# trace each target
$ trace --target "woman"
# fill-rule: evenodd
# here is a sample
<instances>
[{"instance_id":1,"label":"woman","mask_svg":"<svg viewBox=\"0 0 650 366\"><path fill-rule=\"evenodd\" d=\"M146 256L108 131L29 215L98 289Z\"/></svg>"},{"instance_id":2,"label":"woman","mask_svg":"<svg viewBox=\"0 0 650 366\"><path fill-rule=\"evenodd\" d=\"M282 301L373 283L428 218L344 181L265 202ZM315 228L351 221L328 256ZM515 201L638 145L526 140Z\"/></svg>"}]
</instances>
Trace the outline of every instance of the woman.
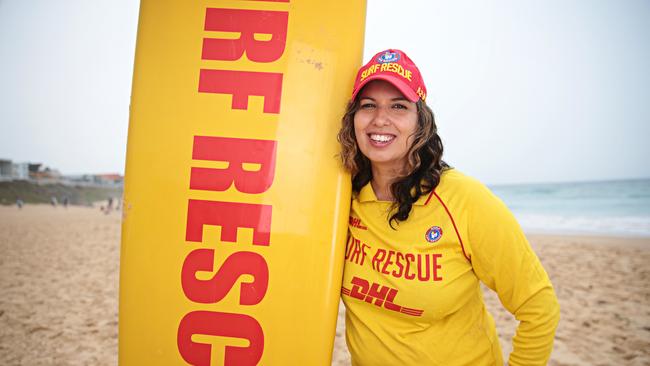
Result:
<instances>
[{"instance_id":1,"label":"woman","mask_svg":"<svg viewBox=\"0 0 650 366\"><path fill-rule=\"evenodd\" d=\"M509 210L484 185L446 165L442 160L443 147L430 109L425 103L426 89L418 68L402 51L391 49L379 53L359 70L339 135L344 166L352 173L353 193L342 294L346 309L346 338L353 365L504 365L494 322L483 302L479 281L497 292L503 305L520 321L509 361L510 365L545 365L550 355L555 331L559 318L559 306L549 278Z\"/></svg>"}]
</instances>

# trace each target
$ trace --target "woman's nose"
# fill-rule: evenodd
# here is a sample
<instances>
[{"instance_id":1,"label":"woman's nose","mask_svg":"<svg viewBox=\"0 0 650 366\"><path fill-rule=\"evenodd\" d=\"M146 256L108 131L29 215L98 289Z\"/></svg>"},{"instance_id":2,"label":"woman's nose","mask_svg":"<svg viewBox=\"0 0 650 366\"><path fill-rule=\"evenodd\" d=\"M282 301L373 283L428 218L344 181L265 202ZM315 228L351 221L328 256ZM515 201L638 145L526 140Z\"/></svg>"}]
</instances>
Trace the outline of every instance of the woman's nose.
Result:
<instances>
[{"instance_id":1,"label":"woman's nose","mask_svg":"<svg viewBox=\"0 0 650 366\"><path fill-rule=\"evenodd\" d=\"M389 124L390 122L390 117L388 111L383 107L378 107L376 110L373 120L373 124L377 125L378 126L384 126Z\"/></svg>"}]
</instances>

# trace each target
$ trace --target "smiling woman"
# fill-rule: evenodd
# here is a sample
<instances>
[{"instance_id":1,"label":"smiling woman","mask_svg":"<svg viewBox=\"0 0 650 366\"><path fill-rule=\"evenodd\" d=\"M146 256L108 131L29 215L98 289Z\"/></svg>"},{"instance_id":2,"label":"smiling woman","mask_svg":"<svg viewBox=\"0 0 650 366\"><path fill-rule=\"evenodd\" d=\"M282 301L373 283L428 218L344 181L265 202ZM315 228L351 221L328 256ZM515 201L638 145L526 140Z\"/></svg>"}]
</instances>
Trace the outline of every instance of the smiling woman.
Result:
<instances>
[{"instance_id":1,"label":"smiling woman","mask_svg":"<svg viewBox=\"0 0 650 366\"><path fill-rule=\"evenodd\" d=\"M380 80L376 80L369 83L364 89L360 96L360 108L354 116L354 128L360 150L367 157L374 162L375 166L387 171L383 174L402 174L404 169L407 165L407 157L408 149L413 140L417 124L417 109L416 104L403 97L402 93L390 83Z\"/></svg>"},{"instance_id":2,"label":"smiling woman","mask_svg":"<svg viewBox=\"0 0 650 366\"><path fill-rule=\"evenodd\" d=\"M442 159L443 148L431 110L425 103L426 89L418 68L402 51L391 49L379 53L358 71L353 92L338 137L342 147L341 157L344 165L352 174L353 198L351 207L342 292L346 310L346 339L354 365L421 365L494 366L503 364L494 322L484 305L479 284L483 282L498 294L502 303L520 322L509 361L509 365L544 365L549 358L559 315L559 306L550 280L511 213L484 185L448 166Z\"/></svg>"},{"instance_id":3,"label":"smiling woman","mask_svg":"<svg viewBox=\"0 0 650 366\"><path fill-rule=\"evenodd\" d=\"M421 194L428 192L438 184L442 170L448 166L442 159L443 146L439 136L432 111L425 103L426 89L420 73L413 61L400 51L394 52L388 50L375 55L376 62L372 61L359 70L351 99L348 105L338 137L342 147L341 155L344 165L353 175L353 191L357 192L368 183L372 184L376 194L383 200L395 201L396 210L390 221L405 220L413 204ZM394 72L397 69L408 69L408 73ZM406 167L411 167L410 171L405 171ZM392 65L398 64L399 68Z\"/></svg>"}]
</instances>

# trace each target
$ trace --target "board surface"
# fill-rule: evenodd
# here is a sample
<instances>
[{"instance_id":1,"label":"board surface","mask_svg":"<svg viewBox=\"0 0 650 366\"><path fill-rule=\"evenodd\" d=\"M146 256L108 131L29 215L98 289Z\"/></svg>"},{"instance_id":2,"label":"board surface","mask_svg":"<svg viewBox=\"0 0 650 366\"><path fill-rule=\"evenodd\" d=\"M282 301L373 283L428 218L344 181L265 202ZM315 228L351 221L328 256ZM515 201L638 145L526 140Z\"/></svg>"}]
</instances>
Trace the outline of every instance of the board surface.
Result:
<instances>
[{"instance_id":1,"label":"board surface","mask_svg":"<svg viewBox=\"0 0 650 366\"><path fill-rule=\"evenodd\" d=\"M136 49L127 154L121 253L119 343L119 365L330 365L339 297L350 197L349 176L343 172L338 161L336 136L356 70L361 64L366 1L226 1L142 0Z\"/></svg>"}]
</instances>

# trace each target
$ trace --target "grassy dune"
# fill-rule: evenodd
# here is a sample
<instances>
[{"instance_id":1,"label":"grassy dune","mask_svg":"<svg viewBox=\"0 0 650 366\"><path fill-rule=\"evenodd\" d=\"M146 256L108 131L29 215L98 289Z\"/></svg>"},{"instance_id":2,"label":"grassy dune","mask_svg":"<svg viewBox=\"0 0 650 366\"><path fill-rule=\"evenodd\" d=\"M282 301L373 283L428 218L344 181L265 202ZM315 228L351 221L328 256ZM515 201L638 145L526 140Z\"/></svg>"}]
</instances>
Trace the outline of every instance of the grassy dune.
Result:
<instances>
[{"instance_id":1,"label":"grassy dune","mask_svg":"<svg viewBox=\"0 0 650 366\"><path fill-rule=\"evenodd\" d=\"M68 197L70 204L77 205L90 205L94 202L107 200L109 197L118 198L122 196L122 187L114 187L67 185L58 183L52 184L38 184L27 181L9 181L7 182L0 182L0 203L4 205L10 205L15 204L18 198L22 199L26 204L33 203L50 203L51 197L56 197L59 202L63 202L64 197Z\"/></svg>"}]
</instances>

